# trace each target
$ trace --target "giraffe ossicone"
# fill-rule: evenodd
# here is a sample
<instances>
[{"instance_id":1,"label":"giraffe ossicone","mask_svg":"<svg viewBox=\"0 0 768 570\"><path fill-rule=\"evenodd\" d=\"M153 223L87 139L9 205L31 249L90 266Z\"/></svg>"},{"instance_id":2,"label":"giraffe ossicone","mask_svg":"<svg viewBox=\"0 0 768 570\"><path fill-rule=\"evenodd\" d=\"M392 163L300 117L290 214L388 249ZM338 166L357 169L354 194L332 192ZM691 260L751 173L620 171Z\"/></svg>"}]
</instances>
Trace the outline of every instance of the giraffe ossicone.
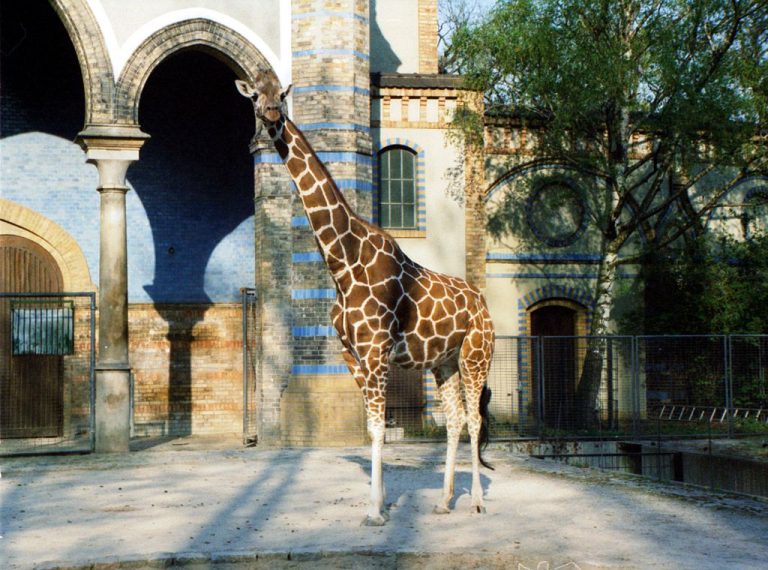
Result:
<instances>
[{"instance_id":1,"label":"giraffe ossicone","mask_svg":"<svg viewBox=\"0 0 768 570\"><path fill-rule=\"evenodd\" d=\"M488 402L491 393L486 383L494 347L494 330L485 299L477 289L462 279L433 272L412 261L400 248L394 238L378 227L364 220L353 211L303 134L286 115L284 103L290 87L282 92L275 78L264 74L253 84L238 80L236 86L242 95L252 100L257 119L264 124L297 189L311 228L336 288L336 301L331 312L331 320L343 346L343 357L363 394L371 442L371 498L364 525L381 526L390 518L385 508L382 468L387 380L390 364L415 369L428 369L433 372L446 416L448 445L442 499L435 509L436 513L449 513L454 492L455 463L460 433L466 423L470 435L472 459L471 509L475 512L485 512L479 466L491 467L481 457L480 443L487 441Z\"/></svg>"}]
</instances>

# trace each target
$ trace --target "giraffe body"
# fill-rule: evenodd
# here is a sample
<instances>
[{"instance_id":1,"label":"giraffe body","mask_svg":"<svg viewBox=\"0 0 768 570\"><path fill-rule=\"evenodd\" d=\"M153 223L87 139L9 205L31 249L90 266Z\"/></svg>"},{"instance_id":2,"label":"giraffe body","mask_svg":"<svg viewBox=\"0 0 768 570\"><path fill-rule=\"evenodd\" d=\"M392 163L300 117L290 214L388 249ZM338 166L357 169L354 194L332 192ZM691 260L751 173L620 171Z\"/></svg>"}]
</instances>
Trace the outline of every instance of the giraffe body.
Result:
<instances>
[{"instance_id":1,"label":"giraffe body","mask_svg":"<svg viewBox=\"0 0 768 570\"><path fill-rule=\"evenodd\" d=\"M280 93L275 82L264 78L256 87L237 81L241 94L252 99L257 117L267 126L270 137L294 181L317 243L335 284L337 297L331 312L331 320L344 348L343 357L363 394L372 449L371 499L365 524L383 525L389 517L385 509L382 470L382 450L384 437L387 378L390 365L413 369L430 369L434 374L447 420L448 444L443 496L435 512L448 513L454 490L455 457L460 434L466 422L470 434L473 464L472 507L478 512L484 512L479 472L482 417L490 392L485 386L494 346L494 331L485 300L479 291L464 280L436 273L412 261L389 234L362 219L353 212L324 166L298 128L282 113L282 101L286 93Z\"/></svg>"}]
</instances>

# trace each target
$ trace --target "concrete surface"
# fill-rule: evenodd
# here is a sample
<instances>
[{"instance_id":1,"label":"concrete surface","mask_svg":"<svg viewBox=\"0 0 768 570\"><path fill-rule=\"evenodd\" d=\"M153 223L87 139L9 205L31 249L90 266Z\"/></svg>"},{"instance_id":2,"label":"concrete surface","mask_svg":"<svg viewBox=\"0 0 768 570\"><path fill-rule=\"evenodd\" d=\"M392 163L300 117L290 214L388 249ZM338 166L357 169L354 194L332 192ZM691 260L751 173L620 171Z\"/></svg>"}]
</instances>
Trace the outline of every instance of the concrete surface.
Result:
<instances>
[{"instance_id":1,"label":"concrete surface","mask_svg":"<svg viewBox=\"0 0 768 570\"><path fill-rule=\"evenodd\" d=\"M229 568L741 568L763 568L768 558L768 503L671 485L660 485L634 477L584 469L513 455L499 446L486 452L496 471L483 470L487 515L469 514L470 473L468 447L461 446L455 512L440 517L431 512L441 493L443 445L389 445L385 447L385 475L391 519L383 528L361 527L368 493L368 448L276 450L234 448L238 442L191 439L140 443L131 454L14 458L2 458L0 568L142 568L146 567Z\"/></svg>"}]
</instances>

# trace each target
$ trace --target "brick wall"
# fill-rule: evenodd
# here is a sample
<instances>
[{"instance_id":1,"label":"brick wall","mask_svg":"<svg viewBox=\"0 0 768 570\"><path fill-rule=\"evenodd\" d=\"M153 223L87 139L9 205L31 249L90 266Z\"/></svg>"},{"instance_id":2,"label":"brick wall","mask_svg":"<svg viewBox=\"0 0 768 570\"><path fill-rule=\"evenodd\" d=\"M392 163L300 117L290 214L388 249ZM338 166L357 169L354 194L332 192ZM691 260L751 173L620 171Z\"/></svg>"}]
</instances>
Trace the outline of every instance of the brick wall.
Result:
<instances>
[{"instance_id":1,"label":"brick wall","mask_svg":"<svg viewBox=\"0 0 768 570\"><path fill-rule=\"evenodd\" d=\"M438 4L437 0L418 0L419 4L419 73L428 74L438 73L438 40L437 36L438 16Z\"/></svg>"},{"instance_id":2,"label":"brick wall","mask_svg":"<svg viewBox=\"0 0 768 570\"><path fill-rule=\"evenodd\" d=\"M195 305L164 305L134 304L129 306L129 351L134 380L134 412L135 432L137 436L171 435L240 432L242 428L242 335L241 306L237 304Z\"/></svg>"}]
</instances>

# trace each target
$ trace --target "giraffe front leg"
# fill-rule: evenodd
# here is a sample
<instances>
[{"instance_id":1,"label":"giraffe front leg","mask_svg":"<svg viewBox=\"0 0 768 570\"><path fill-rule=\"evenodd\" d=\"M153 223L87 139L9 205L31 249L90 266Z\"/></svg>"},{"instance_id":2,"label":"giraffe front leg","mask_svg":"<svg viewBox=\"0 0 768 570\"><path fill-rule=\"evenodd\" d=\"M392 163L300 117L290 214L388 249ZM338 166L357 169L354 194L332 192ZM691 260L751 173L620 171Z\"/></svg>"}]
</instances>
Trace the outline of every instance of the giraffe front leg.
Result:
<instances>
[{"instance_id":1,"label":"giraffe front leg","mask_svg":"<svg viewBox=\"0 0 768 570\"><path fill-rule=\"evenodd\" d=\"M368 357L364 367L365 383L363 391L365 400L368 428L371 439L371 478L370 501L367 514L362 524L366 526L382 526L390 519L385 507L385 491L383 477L383 447L385 431L385 424L387 363Z\"/></svg>"},{"instance_id":2,"label":"giraffe front leg","mask_svg":"<svg viewBox=\"0 0 768 570\"><path fill-rule=\"evenodd\" d=\"M465 414L461 396L458 370L432 370L438 383L441 402L446 417L447 437L447 445L443 492L440 503L436 505L433 512L437 514L448 514L451 510L450 505L454 495L454 484L456 457L459 440L464 423Z\"/></svg>"},{"instance_id":3,"label":"giraffe front leg","mask_svg":"<svg viewBox=\"0 0 768 570\"><path fill-rule=\"evenodd\" d=\"M368 511L363 523L366 526L383 526L389 519L389 515L384 508L385 496L383 477L383 464L382 460L385 425L383 418L379 421L378 417L372 420L369 416L368 429L372 441L371 448L371 478L370 501Z\"/></svg>"}]
</instances>

